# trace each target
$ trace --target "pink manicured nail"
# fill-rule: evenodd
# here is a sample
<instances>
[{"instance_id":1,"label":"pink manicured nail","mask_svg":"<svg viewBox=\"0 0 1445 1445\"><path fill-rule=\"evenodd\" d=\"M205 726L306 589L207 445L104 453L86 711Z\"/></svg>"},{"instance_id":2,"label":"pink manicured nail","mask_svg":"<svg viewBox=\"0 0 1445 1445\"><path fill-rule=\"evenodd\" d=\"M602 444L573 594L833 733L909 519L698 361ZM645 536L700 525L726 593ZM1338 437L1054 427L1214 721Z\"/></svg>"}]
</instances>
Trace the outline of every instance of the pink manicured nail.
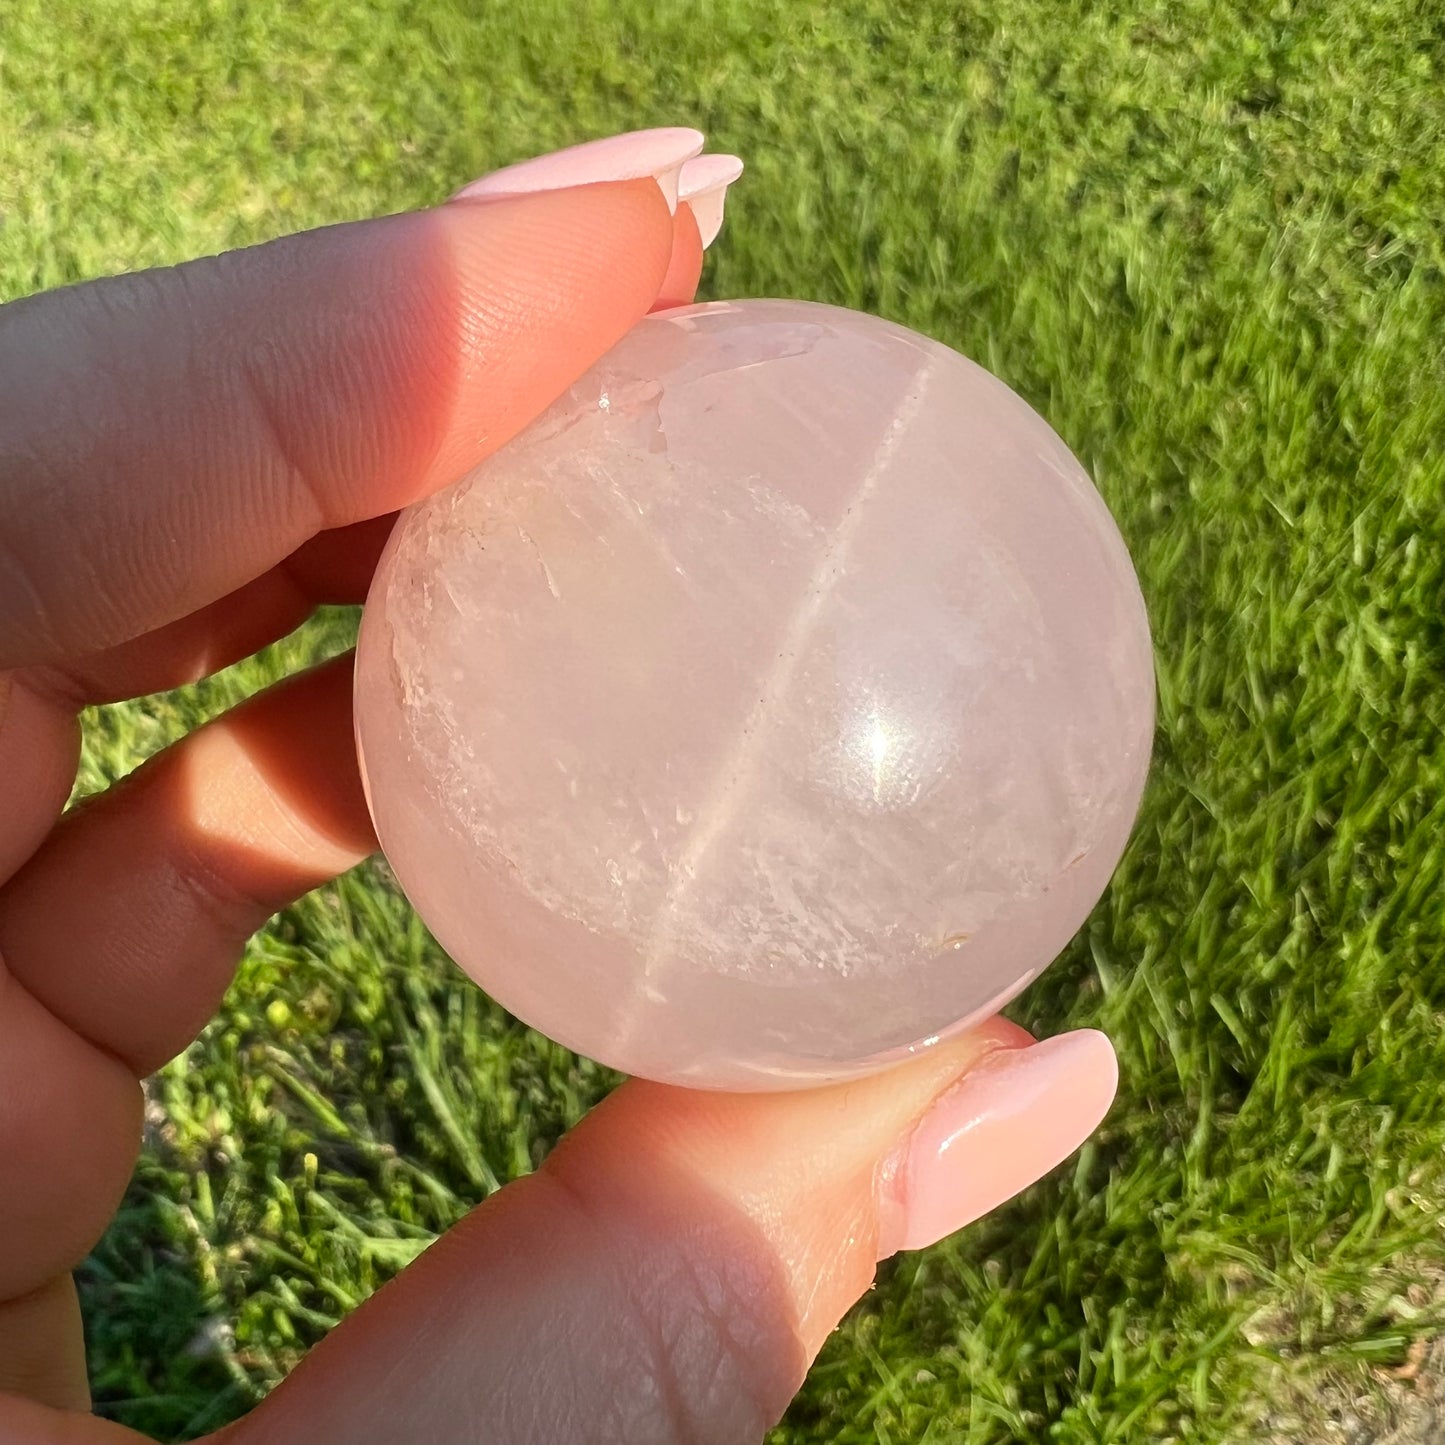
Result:
<instances>
[{"instance_id":1,"label":"pink manicured nail","mask_svg":"<svg viewBox=\"0 0 1445 1445\"><path fill-rule=\"evenodd\" d=\"M1117 1062L1110 1040L1095 1030L1079 1030L1018 1049L1002 1049L985 1058L937 1100L880 1170L878 1185L879 1259L900 1250L926 1247L989 1212L1043 1176L1079 1148L1103 1119L1117 1088Z\"/></svg>"},{"instance_id":2,"label":"pink manicured nail","mask_svg":"<svg viewBox=\"0 0 1445 1445\"><path fill-rule=\"evenodd\" d=\"M710 154L697 156L682 165L678 182L678 200L690 206L697 224L705 250L719 233L723 220L726 189L741 176L744 166L740 158L730 155Z\"/></svg>"},{"instance_id":3,"label":"pink manicured nail","mask_svg":"<svg viewBox=\"0 0 1445 1445\"><path fill-rule=\"evenodd\" d=\"M567 188L594 183L654 177L664 192L670 210L676 212L679 174L685 162L700 154L705 140L701 132L690 128L674 127L643 130L595 140L511 165L474 181L457 192L451 200L501 197Z\"/></svg>"}]
</instances>

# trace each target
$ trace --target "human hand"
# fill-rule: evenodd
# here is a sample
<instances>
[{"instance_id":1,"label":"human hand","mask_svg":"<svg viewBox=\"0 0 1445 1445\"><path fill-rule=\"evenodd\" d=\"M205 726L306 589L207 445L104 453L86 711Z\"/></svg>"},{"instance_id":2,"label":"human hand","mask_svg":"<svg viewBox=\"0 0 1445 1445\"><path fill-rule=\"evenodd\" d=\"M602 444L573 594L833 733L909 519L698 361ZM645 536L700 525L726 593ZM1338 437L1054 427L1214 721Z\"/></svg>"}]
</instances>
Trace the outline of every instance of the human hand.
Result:
<instances>
[{"instance_id":1,"label":"human hand","mask_svg":"<svg viewBox=\"0 0 1445 1445\"><path fill-rule=\"evenodd\" d=\"M61 816L77 767L79 708L194 681L289 631L319 603L360 600L396 509L453 480L523 427L651 308L691 299L700 269L706 206L669 209L651 175L675 167L691 144L674 132L649 133L503 179L433 210L322 230L170 270L96 282L0 307L0 1445L138 1441L133 1433L90 1416L78 1306L69 1273L100 1236L129 1179L140 1133L140 1079L185 1047L217 1008L245 940L271 913L375 849L351 746L349 657L286 680L173 746L102 795ZM333 1332L226 1440L289 1442L740 1442L757 1440L788 1403L814 1354L887 1253L928 1243L1000 1203L1072 1152L1099 1121L1115 1090L1113 1050L1088 1030L1037 1045L998 1019L877 1078L797 1094L724 1096L629 1082L591 1113L536 1173L498 1192Z\"/></svg>"}]
</instances>

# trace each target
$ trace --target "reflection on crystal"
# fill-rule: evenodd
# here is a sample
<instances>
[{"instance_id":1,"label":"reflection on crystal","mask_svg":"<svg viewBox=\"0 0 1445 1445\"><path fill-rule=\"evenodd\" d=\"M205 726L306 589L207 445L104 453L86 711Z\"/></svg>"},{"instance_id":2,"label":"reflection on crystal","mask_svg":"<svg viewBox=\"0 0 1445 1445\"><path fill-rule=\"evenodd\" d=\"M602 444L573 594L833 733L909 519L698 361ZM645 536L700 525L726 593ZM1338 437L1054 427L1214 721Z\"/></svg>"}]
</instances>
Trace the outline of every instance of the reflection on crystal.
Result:
<instances>
[{"instance_id":1,"label":"reflection on crystal","mask_svg":"<svg viewBox=\"0 0 1445 1445\"><path fill-rule=\"evenodd\" d=\"M884 767L889 752L890 742L890 733L881 721L874 719L869 735L869 746L872 758L873 770L873 788L875 799L881 801L883 789Z\"/></svg>"}]
</instances>

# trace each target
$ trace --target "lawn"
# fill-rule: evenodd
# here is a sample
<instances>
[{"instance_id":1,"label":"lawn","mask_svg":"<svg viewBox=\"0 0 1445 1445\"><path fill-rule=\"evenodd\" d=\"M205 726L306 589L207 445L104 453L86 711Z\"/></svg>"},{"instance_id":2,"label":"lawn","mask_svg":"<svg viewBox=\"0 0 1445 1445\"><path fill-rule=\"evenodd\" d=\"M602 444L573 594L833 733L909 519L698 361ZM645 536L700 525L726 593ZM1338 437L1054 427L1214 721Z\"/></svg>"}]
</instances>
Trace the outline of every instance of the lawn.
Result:
<instances>
[{"instance_id":1,"label":"lawn","mask_svg":"<svg viewBox=\"0 0 1445 1445\"><path fill-rule=\"evenodd\" d=\"M892 1264L838 1333L775 1439L778 1445L1372 1439L1432 1391L1430 1341L1445 1332L1445 507L1445 15L1437 0L1075 0L767 0L468 3L462 0L4 0L0 5L0 298L432 200L493 165L613 129L693 123L750 163L705 280L705 295L793 295L868 309L924 330L990 366L1041 409L1095 475L1134 553L1154 623L1161 697L1155 767L1137 834L1111 890L1065 955L1013 1010L1033 1028L1099 1025L1117 1042L1121 1097L1094 1144L1022 1199L949 1243ZM488 1191L531 1167L612 1079L517 1025L455 973L374 864L288 910L254 941L220 1018L152 1083L148 1144L122 1215L83 1271L97 1396L106 1413L167 1439L184 1439L244 1410L341 1316ZM347 644L355 618L338 612L200 687L90 715L81 787L93 788L282 671Z\"/></svg>"}]
</instances>

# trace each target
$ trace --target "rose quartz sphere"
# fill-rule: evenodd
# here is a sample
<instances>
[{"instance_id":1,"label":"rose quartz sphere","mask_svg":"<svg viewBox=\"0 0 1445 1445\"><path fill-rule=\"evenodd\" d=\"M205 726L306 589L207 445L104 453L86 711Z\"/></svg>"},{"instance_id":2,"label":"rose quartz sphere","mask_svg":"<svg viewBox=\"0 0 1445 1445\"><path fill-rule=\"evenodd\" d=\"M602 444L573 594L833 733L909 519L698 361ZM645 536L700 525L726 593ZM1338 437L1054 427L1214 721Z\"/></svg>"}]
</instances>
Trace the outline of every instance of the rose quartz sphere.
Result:
<instances>
[{"instance_id":1,"label":"rose quartz sphere","mask_svg":"<svg viewBox=\"0 0 1445 1445\"><path fill-rule=\"evenodd\" d=\"M402 514L365 606L357 663L356 724L375 827L401 885L444 947L497 1001L556 1040L625 1071L690 1085L741 1089L790 1087L871 1071L994 1013L1048 964L1084 920L1121 856L1140 798L1152 740L1153 678L1146 613L1126 549L1092 482L1050 427L1001 381L941 344L869 315L787 300L695 305L645 320L541 418L461 482Z\"/></svg>"}]
</instances>

